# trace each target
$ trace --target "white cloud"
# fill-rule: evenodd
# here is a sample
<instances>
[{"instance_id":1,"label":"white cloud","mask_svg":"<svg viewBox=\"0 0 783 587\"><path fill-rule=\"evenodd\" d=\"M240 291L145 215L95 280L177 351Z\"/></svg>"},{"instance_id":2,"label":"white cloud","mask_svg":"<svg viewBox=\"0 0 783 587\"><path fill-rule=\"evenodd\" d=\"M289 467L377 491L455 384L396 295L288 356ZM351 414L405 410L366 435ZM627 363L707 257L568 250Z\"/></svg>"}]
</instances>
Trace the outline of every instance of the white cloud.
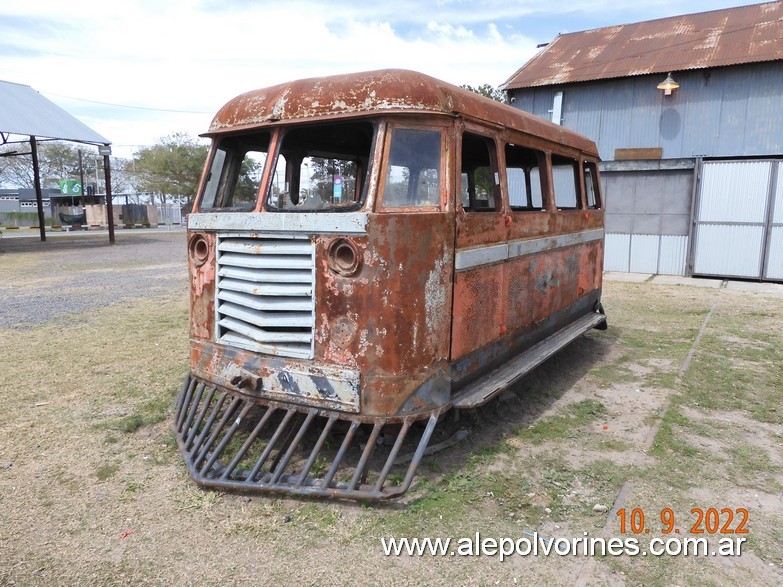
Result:
<instances>
[{"instance_id":1,"label":"white cloud","mask_svg":"<svg viewBox=\"0 0 783 587\"><path fill-rule=\"evenodd\" d=\"M330 3L298 0L253 2L221 0L127 0L119 3L102 0L29 0L25 2L3 2L0 9L0 79L31 85L119 145L150 145L166 134L183 130L195 135L207 129L212 113L237 93L298 78L389 67L415 69L456 84L500 84L533 55L540 32L526 28L535 39L524 36L527 15L619 10L622 5L639 6L635 0L581 0L556 4L533 1L402 0L394 3L370 3L342 0ZM112 108L64 99L63 95L103 102L149 108L203 112L192 114ZM676 4L671 0L651 0L661 11Z\"/></svg>"},{"instance_id":2,"label":"white cloud","mask_svg":"<svg viewBox=\"0 0 783 587\"><path fill-rule=\"evenodd\" d=\"M72 112L75 104L83 121L119 145L149 145L165 135L182 129L193 134L205 131L212 116L97 107L91 114L89 103L76 103L63 96L131 106L212 113L233 96L244 91L297 78L392 67L419 70L457 84L502 83L533 50L533 42L514 35L502 36L494 25L476 30L455 23L430 21L418 29L393 24L389 18L367 18L363 6L314 4L301 2L240 4L214 10L195 10L189 2L156 2L142 1L111 3L87 0L77 4L42 0L2 7L2 13L58 23L57 28L39 36L34 29L19 29L5 44L37 47L41 56L7 55L0 66L0 78L31 85ZM416 4L410 4L407 16L426 13ZM395 16L384 9L376 16Z\"/></svg>"}]
</instances>

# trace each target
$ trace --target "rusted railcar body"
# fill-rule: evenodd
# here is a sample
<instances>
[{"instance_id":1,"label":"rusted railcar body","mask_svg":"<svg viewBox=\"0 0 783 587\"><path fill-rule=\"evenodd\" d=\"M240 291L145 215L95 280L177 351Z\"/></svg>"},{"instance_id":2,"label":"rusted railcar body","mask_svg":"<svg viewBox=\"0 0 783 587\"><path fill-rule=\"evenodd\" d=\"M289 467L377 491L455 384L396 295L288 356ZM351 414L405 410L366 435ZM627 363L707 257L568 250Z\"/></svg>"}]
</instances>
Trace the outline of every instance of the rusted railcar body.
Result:
<instances>
[{"instance_id":1,"label":"rusted railcar body","mask_svg":"<svg viewBox=\"0 0 783 587\"><path fill-rule=\"evenodd\" d=\"M603 251L603 221L595 144L582 136L449 84L410 71L387 70L291 82L237 96L218 111L207 134L214 141L188 227L190 291L190 370L177 401L174 429L192 476L201 484L223 488L369 499L393 497L407 491L440 416L449 409L478 407L587 329L606 326L600 303Z\"/></svg>"}]
</instances>

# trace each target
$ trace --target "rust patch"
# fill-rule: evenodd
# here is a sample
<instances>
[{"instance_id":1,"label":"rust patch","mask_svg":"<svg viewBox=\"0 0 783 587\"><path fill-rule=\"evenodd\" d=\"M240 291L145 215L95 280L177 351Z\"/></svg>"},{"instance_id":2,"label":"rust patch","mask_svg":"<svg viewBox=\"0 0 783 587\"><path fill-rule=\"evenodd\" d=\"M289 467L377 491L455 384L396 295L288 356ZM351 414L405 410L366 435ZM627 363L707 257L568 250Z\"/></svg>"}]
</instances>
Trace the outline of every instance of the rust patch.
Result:
<instances>
[{"instance_id":1,"label":"rust patch","mask_svg":"<svg viewBox=\"0 0 783 587\"><path fill-rule=\"evenodd\" d=\"M215 253L216 239L214 234L208 233L194 233L188 232L188 243L197 234L206 241L208 253L205 260L193 259L193 253L189 254L188 261L190 284L190 337L200 339L210 339L214 330L214 320L215 308L214 304L215 292Z\"/></svg>"}]
</instances>

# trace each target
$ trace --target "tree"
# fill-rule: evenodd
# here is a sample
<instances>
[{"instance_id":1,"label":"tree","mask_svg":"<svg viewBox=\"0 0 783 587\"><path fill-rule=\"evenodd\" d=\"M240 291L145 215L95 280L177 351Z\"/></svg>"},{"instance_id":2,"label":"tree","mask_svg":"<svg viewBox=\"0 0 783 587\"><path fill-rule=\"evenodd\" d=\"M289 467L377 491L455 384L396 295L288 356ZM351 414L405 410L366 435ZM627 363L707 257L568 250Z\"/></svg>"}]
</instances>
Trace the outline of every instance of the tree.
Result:
<instances>
[{"instance_id":1,"label":"tree","mask_svg":"<svg viewBox=\"0 0 783 587\"><path fill-rule=\"evenodd\" d=\"M54 187L59 189L59 180L79 179L79 165L78 148L69 144L60 142L38 142L38 155L41 183L43 187ZM3 149L5 153L14 151L25 155L14 155L0 158L0 183L13 188L34 188L34 183L32 159L30 153L31 149L29 141L10 145Z\"/></svg>"},{"instance_id":2,"label":"tree","mask_svg":"<svg viewBox=\"0 0 783 587\"><path fill-rule=\"evenodd\" d=\"M165 204L167 197L175 197L189 205L195 196L203 166L208 153L208 147L198 142L186 133L175 133L160 139L160 143L151 147L144 148L136 152L132 161L125 166L125 171L135 178L130 182L137 191L146 191L157 195Z\"/></svg>"},{"instance_id":3,"label":"tree","mask_svg":"<svg viewBox=\"0 0 783 587\"><path fill-rule=\"evenodd\" d=\"M476 88L469 85L465 84L460 87L488 98L504 103L509 102L505 91L494 87L489 84L483 84Z\"/></svg>"},{"instance_id":4,"label":"tree","mask_svg":"<svg viewBox=\"0 0 783 587\"><path fill-rule=\"evenodd\" d=\"M94 185L96 194L105 192L105 183L103 157L98 154L93 146L73 144L62 142L38 141L38 154L41 185L45 188L59 189L61 180L80 180L83 173L85 186ZM0 153L16 152L20 154L0 158L0 185L10 188L34 188L33 168L29 142L11 143L0 149ZM113 193L129 190L131 182L123 170L126 164L125 160L118 158L111 158ZM82 151L82 166L80 174L79 155Z\"/></svg>"}]
</instances>

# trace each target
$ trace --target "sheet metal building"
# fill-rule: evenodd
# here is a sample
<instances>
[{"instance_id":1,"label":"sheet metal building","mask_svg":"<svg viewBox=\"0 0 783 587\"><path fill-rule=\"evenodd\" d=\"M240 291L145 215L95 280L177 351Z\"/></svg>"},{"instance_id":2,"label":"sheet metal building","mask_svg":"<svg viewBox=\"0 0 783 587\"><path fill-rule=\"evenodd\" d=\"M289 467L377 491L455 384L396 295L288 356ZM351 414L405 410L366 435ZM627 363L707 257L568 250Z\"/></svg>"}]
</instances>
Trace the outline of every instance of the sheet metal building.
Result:
<instances>
[{"instance_id":1,"label":"sheet metal building","mask_svg":"<svg viewBox=\"0 0 783 587\"><path fill-rule=\"evenodd\" d=\"M705 275L783 281L783 21L783 1L759 4L559 35L502 85L514 106L573 129L596 140L601 155L606 205L606 270L688 275Z\"/></svg>"}]
</instances>

